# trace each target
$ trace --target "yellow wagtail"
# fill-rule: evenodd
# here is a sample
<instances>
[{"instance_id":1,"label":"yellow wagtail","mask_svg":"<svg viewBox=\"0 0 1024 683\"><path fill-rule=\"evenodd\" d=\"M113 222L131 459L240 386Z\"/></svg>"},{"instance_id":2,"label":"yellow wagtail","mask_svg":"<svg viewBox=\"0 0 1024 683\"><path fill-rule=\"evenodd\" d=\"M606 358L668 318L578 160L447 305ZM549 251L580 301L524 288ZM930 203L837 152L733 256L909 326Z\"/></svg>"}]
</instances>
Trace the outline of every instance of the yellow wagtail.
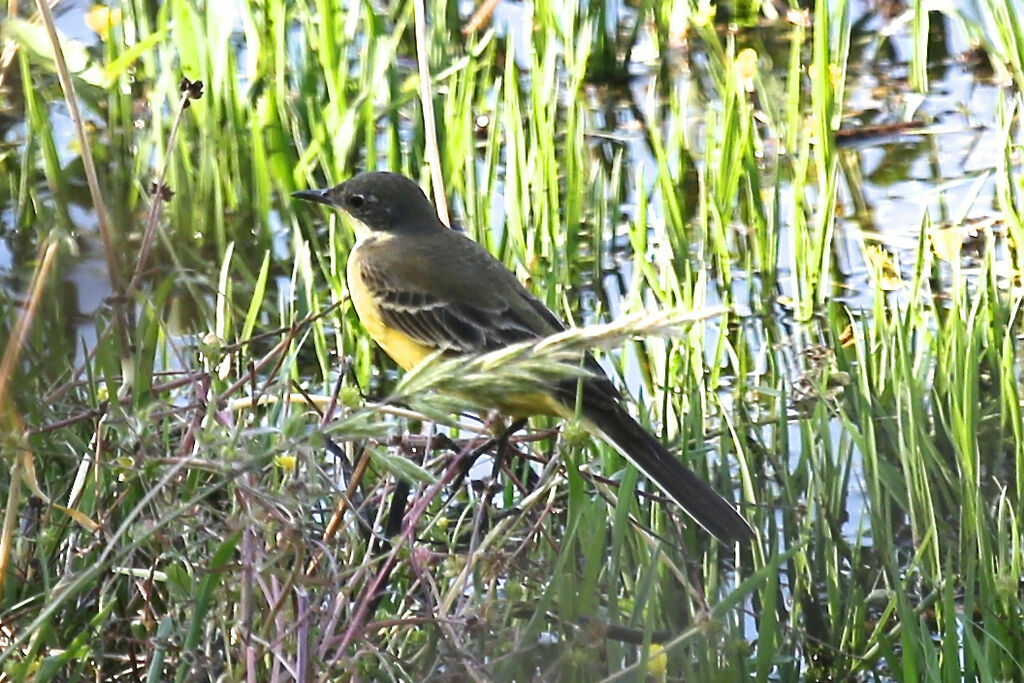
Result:
<instances>
[{"instance_id":1,"label":"yellow wagtail","mask_svg":"<svg viewBox=\"0 0 1024 683\"><path fill-rule=\"evenodd\" d=\"M358 239L347 261L348 288L360 320L375 341L403 368L409 370L437 351L454 354L481 353L556 333L566 328L559 318L521 285L512 272L474 241L440 223L434 207L413 180L392 172L362 173L332 188L295 192L294 197L334 207L350 218ZM588 353L585 363L592 375L583 379L579 397L581 412L589 427L599 432L706 530L725 543L750 540L753 530L735 508L671 454L664 445L635 421L622 405L623 398ZM576 414L578 378L572 377L551 387L547 393L511 397L494 408L516 416L543 414L572 418Z\"/></svg>"}]
</instances>

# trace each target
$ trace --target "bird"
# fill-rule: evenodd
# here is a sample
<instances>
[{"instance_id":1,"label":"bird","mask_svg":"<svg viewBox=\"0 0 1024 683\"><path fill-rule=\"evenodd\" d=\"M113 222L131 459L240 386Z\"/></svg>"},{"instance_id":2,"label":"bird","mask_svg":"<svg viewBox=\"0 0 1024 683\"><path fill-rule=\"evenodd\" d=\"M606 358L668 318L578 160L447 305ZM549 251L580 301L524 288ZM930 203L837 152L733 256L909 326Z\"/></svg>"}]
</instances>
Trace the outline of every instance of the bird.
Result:
<instances>
[{"instance_id":1,"label":"bird","mask_svg":"<svg viewBox=\"0 0 1024 683\"><path fill-rule=\"evenodd\" d=\"M487 353L518 343L536 340L565 330L567 325L520 282L515 274L477 242L442 223L433 204L414 181L399 173L375 171L360 173L333 187L298 191L291 196L339 210L351 225L357 239L347 259L346 273L349 295L363 327L380 347L405 371L432 357ZM587 429L597 432L706 531L726 545L752 540L755 532L737 509L677 458L629 414L626 401L589 352L583 357L584 377L568 376L541 391L506 397L496 409L511 416L551 415L571 419L580 414Z\"/></svg>"}]
</instances>

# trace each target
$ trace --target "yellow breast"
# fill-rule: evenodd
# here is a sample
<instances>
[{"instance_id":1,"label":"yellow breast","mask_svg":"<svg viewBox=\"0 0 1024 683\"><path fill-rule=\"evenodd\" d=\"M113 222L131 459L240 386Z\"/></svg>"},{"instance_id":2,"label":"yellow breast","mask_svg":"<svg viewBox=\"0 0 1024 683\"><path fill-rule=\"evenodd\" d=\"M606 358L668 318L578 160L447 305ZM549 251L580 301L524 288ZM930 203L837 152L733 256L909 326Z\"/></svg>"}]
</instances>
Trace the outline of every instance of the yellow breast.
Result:
<instances>
[{"instance_id":1,"label":"yellow breast","mask_svg":"<svg viewBox=\"0 0 1024 683\"><path fill-rule=\"evenodd\" d=\"M411 369L436 352L436 348L424 345L402 332L386 326L379 307L370 289L364 280L359 266L360 260L368 255L370 250L383 248L389 237L366 232L358 241L349 256L346 270L350 297L363 326L378 345L401 367L406 370ZM562 403L550 394L538 390L521 394L504 396L499 399L491 398L494 407L504 413L515 416L525 416L543 414L572 417L575 411Z\"/></svg>"},{"instance_id":2,"label":"yellow breast","mask_svg":"<svg viewBox=\"0 0 1024 683\"><path fill-rule=\"evenodd\" d=\"M421 344L404 333L386 326L381 315L377 304L362 278L358 266L360 249L365 246L365 241L360 240L350 254L347 265L347 280L351 299L363 326L378 345L403 369L410 370L436 350Z\"/></svg>"}]
</instances>

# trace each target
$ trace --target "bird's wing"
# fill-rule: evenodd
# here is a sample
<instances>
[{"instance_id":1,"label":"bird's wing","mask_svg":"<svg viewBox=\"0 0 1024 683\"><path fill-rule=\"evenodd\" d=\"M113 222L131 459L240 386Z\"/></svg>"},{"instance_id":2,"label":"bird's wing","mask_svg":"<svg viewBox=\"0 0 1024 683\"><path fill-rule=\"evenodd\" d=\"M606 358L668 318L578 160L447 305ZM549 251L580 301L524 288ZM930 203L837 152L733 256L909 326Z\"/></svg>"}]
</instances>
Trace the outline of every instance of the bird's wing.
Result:
<instances>
[{"instance_id":1,"label":"bird's wing","mask_svg":"<svg viewBox=\"0 0 1024 683\"><path fill-rule=\"evenodd\" d=\"M499 298L488 302L456 300L425 292L422 288L409 285L394 276L394 272L364 262L360 264L360 278L376 303L384 323L390 328L398 330L424 346L454 353L476 353L494 350L516 343L538 338L545 332L535 329L532 318L541 312L532 310L526 315L522 308ZM559 321L541 303L535 303L560 327Z\"/></svg>"},{"instance_id":2,"label":"bird's wing","mask_svg":"<svg viewBox=\"0 0 1024 683\"><path fill-rule=\"evenodd\" d=\"M388 262L393 255L382 246L375 259L362 259L359 263L360 278L376 303L384 324L405 334L417 343L432 349L458 354L489 352L516 343L538 339L565 329L564 323L549 309L515 280L514 276L499 263L460 255L460 251L481 249L474 243L452 232L453 240L448 246L465 263L488 264L484 269L469 273L468 278L484 285L469 292L451 280L451 271L421 268L422 261L414 263L405 260L401 269ZM578 398L582 399L585 412L590 405L600 408L618 404L621 396L594 358L588 353L583 355L583 366L590 374L584 381L582 394L578 397L578 377L569 377L550 386L550 393L563 408L557 414L572 414ZM506 279L504 283L491 282L498 278Z\"/></svg>"}]
</instances>

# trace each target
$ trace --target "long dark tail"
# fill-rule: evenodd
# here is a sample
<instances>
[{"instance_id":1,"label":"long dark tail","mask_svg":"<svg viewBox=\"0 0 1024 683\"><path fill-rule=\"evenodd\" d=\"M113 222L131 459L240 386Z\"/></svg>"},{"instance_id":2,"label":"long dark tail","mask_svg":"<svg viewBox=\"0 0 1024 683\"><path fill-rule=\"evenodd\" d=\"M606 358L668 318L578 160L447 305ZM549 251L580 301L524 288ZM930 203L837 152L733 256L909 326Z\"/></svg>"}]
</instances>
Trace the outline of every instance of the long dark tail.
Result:
<instances>
[{"instance_id":1,"label":"long dark tail","mask_svg":"<svg viewBox=\"0 0 1024 683\"><path fill-rule=\"evenodd\" d=\"M666 447L632 418L616 401L602 400L588 400L584 398L583 412L585 417L599 429L618 450L666 494L682 507L685 512L703 528L725 544L747 541L753 538L755 532L733 506L668 451Z\"/></svg>"}]
</instances>

